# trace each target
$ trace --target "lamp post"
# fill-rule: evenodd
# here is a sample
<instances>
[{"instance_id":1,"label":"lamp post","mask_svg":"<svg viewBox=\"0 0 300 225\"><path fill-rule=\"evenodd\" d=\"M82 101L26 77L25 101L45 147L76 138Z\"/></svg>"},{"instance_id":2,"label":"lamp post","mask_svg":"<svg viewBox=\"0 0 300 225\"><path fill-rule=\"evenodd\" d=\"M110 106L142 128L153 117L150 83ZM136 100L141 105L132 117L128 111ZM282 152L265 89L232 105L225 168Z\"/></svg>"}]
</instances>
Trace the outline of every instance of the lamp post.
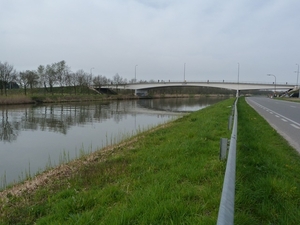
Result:
<instances>
[{"instance_id":1,"label":"lamp post","mask_svg":"<svg viewBox=\"0 0 300 225\"><path fill-rule=\"evenodd\" d=\"M298 98L300 98L300 90L298 82L299 74L299 64L295 64L298 66L297 72L296 70L297 74L297 87L299 92L298 93Z\"/></svg>"},{"instance_id":2,"label":"lamp post","mask_svg":"<svg viewBox=\"0 0 300 225\"><path fill-rule=\"evenodd\" d=\"M275 79L275 83L274 84L275 86L274 97L276 97L276 80L276 76L272 74L267 74L267 76L273 76Z\"/></svg>"},{"instance_id":3,"label":"lamp post","mask_svg":"<svg viewBox=\"0 0 300 225\"><path fill-rule=\"evenodd\" d=\"M238 84L237 93L237 97L239 97L239 75L240 65L238 62L238 78L237 82Z\"/></svg>"},{"instance_id":4,"label":"lamp post","mask_svg":"<svg viewBox=\"0 0 300 225\"><path fill-rule=\"evenodd\" d=\"M139 65L135 65L135 84L136 82L136 67Z\"/></svg>"},{"instance_id":5,"label":"lamp post","mask_svg":"<svg viewBox=\"0 0 300 225\"><path fill-rule=\"evenodd\" d=\"M185 67L186 63L184 63L184 82L186 82L185 77Z\"/></svg>"}]
</instances>

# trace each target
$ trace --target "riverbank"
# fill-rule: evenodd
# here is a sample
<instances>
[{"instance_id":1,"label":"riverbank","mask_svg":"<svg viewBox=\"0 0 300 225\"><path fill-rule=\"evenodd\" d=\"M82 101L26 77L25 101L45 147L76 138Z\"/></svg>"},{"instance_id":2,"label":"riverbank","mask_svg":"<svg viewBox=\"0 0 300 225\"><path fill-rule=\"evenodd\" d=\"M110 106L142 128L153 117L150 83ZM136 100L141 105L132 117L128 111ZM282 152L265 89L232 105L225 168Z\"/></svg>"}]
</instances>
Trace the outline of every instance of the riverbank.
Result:
<instances>
[{"instance_id":1,"label":"riverbank","mask_svg":"<svg viewBox=\"0 0 300 225\"><path fill-rule=\"evenodd\" d=\"M7 97L1 96L0 99L0 105L7 105L28 104L34 104L51 103L55 103L74 102L81 102L94 101L115 100L135 99L139 99L138 98L134 96L122 95L110 95L112 96L104 95L86 95L88 94L80 95L59 95L55 94L57 95L45 95L47 96L39 95L27 96L19 95L5 96Z\"/></svg>"},{"instance_id":2,"label":"riverbank","mask_svg":"<svg viewBox=\"0 0 300 225\"><path fill-rule=\"evenodd\" d=\"M56 172L43 174L40 186L32 181L32 188L20 190L14 193L2 192L1 195L5 197L2 201L0 213L0 224L159 224L215 224L216 222L225 169L225 162L219 160L219 142L221 137L230 137L230 132L227 128L227 122L234 99L228 99L177 120L168 124L140 134L118 145L99 151L84 159L56 168ZM300 159L298 154L241 98L239 102L238 149L235 224L296 224L300 219L298 208L300 196Z\"/></svg>"},{"instance_id":3,"label":"riverbank","mask_svg":"<svg viewBox=\"0 0 300 225\"><path fill-rule=\"evenodd\" d=\"M139 99L143 98L145 99L168 98L193 98L214 97L229 97L228 95L212 94L207 95L197 94L167 94L148 96L144 97L140 97L132 95L121 95L123 94L117 95L94 95L96 94L90 95L86 94L82 95L60 95L54 94L56 95L37 95L29 96L19 95L5 96L0 96L0 106L3 105L34 104L53 103L76 102L100 101L121 100L126 100Z\"/></svg>"}]
</instances>

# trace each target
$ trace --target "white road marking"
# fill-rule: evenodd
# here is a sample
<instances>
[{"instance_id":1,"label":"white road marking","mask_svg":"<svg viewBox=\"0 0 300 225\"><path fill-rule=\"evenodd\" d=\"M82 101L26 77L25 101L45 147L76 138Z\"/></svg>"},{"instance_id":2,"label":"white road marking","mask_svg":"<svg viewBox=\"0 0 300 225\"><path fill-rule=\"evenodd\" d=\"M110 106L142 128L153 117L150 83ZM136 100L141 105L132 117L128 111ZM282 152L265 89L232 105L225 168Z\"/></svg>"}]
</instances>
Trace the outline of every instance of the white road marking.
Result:
<instances>
[{"instance_id":1,"label":"white road marking","mask_svg":"<svg viewBox=\"0 0 300 225\"><path fill-rule=\"evenodd\" d=\"M300 127L293 124L289 124L292 126L297 129L300 129Z\"/></svg>"},{"instance_id":2,"label":"white road marking","mask_svg":"<svg viewBox=\"0 0 300 225\"><path fill-rule=\"evenodd\" d=\"M288 121L282 118L281 120L285 122L286 122Z\"/></svg>"},{"instance_id":3,"label":"white road marking","mask_svg":"<svg viewBox=\"0 0 300 225\"><path fill-rule=\"evenodd\" d=\"M272 110L265 107L263 107L267 110L266 111L272 112L283 118L288 121L292 122L293 123L293 127L299 127L300 130L300 124L295 121L288 118ZM252 100L251 101L258 106L263 106L258 103Z\"/></svg>"}]
</instances>

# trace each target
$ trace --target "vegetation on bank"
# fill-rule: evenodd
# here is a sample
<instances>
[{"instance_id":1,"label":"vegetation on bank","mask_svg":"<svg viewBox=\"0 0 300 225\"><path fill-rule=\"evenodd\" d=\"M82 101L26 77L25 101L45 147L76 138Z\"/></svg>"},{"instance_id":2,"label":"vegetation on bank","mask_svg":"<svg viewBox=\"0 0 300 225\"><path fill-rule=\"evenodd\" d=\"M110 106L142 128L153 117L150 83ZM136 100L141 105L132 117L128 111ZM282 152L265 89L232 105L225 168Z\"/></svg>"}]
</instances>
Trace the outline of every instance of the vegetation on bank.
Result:
<instances>
[{"instance_id":1,"label":"vegetation on bank","mask_svg":"<svg viewBox=\"0 0 300 225\"><path fill-rule=\"evenodd\" d=\"M230 137L227 124L228 119L234 99L229 99L183 117L162 127L145 132L105 151L98 151L88 163L79 163L78 168L70 167L67 173L61 173L56 179L52 177L46 184L32 191L24 191L18 195L6 194L6 198L2 198L0 213L0 224L216 224L225 169L225 161L219 161L219 143L221 137ZM237 172L236 191L235 224L298 224L300 217L298 210L300 203L300 158L297 152L290 147L284 139L241 98L238 104L239 118L238 127Z\"/></svg>"},{"instance_id":2,"label":"vegetation on bank","mask_svg":"<svg viewBox=\"0 0 300 225\"><path fill-rule=\"evenodd\" d=\"M79 90L77 94L74 94L73 87L65 87L64 94L61 94L60 87L53 87L52 93L44 93L44 90L41 88L34 88L26 95L22 94L23 89L14 89L8 90L8 96L0 96L0 105L26 104L43 103L71 102L93 101L97 101L115 99L122 99L135 98L134 96L130 96L126 93L118 95L109 95L101 94L98 92L87 87L78 88Z\"/></svg>"}]
</instances>

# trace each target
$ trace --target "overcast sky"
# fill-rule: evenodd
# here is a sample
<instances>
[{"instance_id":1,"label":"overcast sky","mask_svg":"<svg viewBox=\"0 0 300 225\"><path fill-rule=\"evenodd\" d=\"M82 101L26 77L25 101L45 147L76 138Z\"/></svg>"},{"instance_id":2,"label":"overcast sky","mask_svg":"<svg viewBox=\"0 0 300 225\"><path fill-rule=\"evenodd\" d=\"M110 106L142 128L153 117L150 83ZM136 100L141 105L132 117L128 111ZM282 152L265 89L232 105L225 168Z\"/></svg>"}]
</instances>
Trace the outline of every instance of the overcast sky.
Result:
<instances>
[{"instance_id":1,"label":"overcast sky","mask_svg":"<svg viewBox=\"0 0 300 225\"><path fill-rule=\"evenodd\" d=\"M136 76L138 80L184 80L184 66L186 81L216 80L236 81L238 76L238 63L240 66L239 81L264 82L274 82L274 77L266 76L273 73L279 82L297 83L297 63L300 64L300 0L294 0L0 0L0 61L10 63L19 71L30 69L36 69L40 65L45 65L64 60L71 67L72 71L82 69L94 75L104 75L110 79L117 73L122 77L129 80L134 78L136 68Z\"/></svg>"}]
</instances>

